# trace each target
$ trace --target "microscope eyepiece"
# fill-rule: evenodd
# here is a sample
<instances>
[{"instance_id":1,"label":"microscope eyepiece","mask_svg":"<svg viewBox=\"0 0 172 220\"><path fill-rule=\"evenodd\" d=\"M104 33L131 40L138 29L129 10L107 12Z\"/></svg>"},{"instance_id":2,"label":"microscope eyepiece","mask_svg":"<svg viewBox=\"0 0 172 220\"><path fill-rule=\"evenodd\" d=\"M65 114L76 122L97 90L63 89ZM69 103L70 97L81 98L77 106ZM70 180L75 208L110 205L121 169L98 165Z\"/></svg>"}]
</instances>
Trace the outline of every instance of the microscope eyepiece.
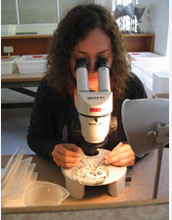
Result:
<instances>
[{"instance_id":1,"label":"microscope eyepiece","mask_svg":"<svg viewBox=\"0 0 172 220\"><path fill-rule=\"evenodd\" d=\"M99 57L96 64L96 69L97 69L101 67L105 67L110 68L107 58Z\"/></svg>"},{"instance_id":2,"label":"microscope eyepiece","mask_svg":"<svg viewBox=\"0 0 172 220\"><path fill-rule=\"evenodd\" d=\"M77 60L76 58L75 69L76 72L76 69L80 67L84 67L88 69L88 65L86 59L84 58L78 58Z\"/></svg>"}]
</instances>

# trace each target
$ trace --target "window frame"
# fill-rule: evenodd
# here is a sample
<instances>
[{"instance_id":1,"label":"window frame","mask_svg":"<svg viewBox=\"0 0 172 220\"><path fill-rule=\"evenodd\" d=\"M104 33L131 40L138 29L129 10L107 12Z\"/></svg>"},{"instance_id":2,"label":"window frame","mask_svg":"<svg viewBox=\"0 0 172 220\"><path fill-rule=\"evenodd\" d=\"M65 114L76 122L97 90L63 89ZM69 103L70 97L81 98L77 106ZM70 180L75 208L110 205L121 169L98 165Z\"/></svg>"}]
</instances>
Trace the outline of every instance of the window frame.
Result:
<instances>
[{"instance_id":1,"label":"window frame","mask_svg":"<svg viewBox=\"0 0 172 220\"><path fill-rule=\"evenodd\" d=\"M32 25L41 25L54 24L58 24L60 21L60 13L59 0L56 0L56 18L57 18L56 22L50 23L37 23L23 24L20 23L20 18L19 5L18 0L15 0L16 17L16 25L22 25L20 26L25 25L27 26Z\"/></svg>"}]
</instances>

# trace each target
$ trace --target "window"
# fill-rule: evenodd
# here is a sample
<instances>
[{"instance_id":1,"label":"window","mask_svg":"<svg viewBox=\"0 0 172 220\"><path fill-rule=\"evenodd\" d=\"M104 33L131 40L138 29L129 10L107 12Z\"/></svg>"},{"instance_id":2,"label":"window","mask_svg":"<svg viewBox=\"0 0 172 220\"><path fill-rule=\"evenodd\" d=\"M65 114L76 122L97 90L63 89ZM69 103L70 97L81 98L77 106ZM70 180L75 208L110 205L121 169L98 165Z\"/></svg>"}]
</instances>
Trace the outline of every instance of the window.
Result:
<instances>
[{"instance_id":1,"label":"window","mask_svg":"<svg viewBox=\"0 0 172 220\"><path fill-rule=\"evenodd\" d=\"M15 0L1 0L1 23L4 24L17 24L17 18L16 11Z\"/></svg>"},{"instance_id":2,"label":"window","mask_svg":"<svg viewBox=\"0 0 172 220\"><path fill-rule=\"evenodd\" d=\"M57 17L57 4L58 4L57 0L28 0L18 0L19 19L19 23L21 24L25 24L44 23L56 23L58 22Z\"/></svg>"},{"instance_id":3,"label":"window","mask_svg":"<svg viewBox=\"0 0 172 220\"><path fill-rule=\"evenodd\" d=\"M65 15L69 9L79 4L95 3L95 0L42 0L1 0L1 19L2 25L9 24L18 24L16 25L25 24L35 24L58 23Z\"/></svg>"},{"instance_id":4,"label":"window","mask_svg":"<svg viewBox=\"0 0 172 220\"><path fill-rule=\"evenodd\" d=\"M95 0L81 0L83 1L79 0L59 0L60 17L61 20L71 8L74 7L79 4L82 4L95 3Z\"/></svg>"},{"instance_id":5,"label":"window","mask_svg":"<svg viewBox=\"0 0 172 220\"><path fill-rule=\"evenodd\" d=\"M41 35L52 34L60 20L63 18L70 9L78 4L84 4L93 3L100 4L106 7L112 12L112 5L114 5L115 0L1 0L1 16L2 28L1 35L3 36L18 35L23 34L27 35L32 34L37 34Z\"/></svg>"},{"instance_id":6,"label":"window","mask_svg":"<svg viewBox=\"0 0 172 220\"><path fill-rule=\"evenodd\" d=\"M2 12L1 18L2 24L24 24L53 23L57 23L58 21L58 13L59 15L58 4L59 0L28 0L1 0L1 14Z\"/></svg>"}]
</instances>

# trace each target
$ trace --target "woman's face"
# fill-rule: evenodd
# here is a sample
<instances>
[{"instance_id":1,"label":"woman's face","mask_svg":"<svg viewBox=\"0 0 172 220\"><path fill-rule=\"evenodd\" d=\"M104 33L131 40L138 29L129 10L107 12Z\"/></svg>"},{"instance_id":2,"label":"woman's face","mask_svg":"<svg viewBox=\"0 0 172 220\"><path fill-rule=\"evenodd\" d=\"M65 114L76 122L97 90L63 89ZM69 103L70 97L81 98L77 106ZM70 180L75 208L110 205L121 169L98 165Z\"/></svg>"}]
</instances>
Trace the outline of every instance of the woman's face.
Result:
<instances>
[{"instance_id":1,"label":"woman's face","mask_svg":"<svg viewBox=\"0 0 172 220\"><path fill-rule=\"evenodd\" d=\"M98 90L98 73L95 69L96 62L99 57L107 58L110 68L112 65L113 57L111 43L110 39L101 29L97 28L96 28L89 33L84 40L82 40L76 45L74 49L74 53L70 60L70 66L74 77L76 78L76 73L74 69L75 65L76 59L81 58L85 58L87 61L88 67L88 71L89 89L97 92Z\"/></svg>"}]
</instances>

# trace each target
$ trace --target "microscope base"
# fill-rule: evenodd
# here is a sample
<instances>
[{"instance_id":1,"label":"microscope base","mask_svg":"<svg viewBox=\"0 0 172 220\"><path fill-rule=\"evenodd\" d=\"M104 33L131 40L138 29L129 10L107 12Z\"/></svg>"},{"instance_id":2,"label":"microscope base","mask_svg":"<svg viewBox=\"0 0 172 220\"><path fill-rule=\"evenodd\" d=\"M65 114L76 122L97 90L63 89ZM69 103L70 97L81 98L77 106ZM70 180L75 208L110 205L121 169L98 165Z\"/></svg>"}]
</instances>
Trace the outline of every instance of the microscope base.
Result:
<instances>
[{"instance_id":1,"label":"microscope base","mask_svg":"<svg viewBox=\"0 0 172 220\"><path fill-rule=\"evenodd\" d=\"M117 167L110 165L106 165L109 171L108 175L104 182L96 185L96 186L103 185L107 185L107 190L110 195L114 197L118 196L122 193L125 186L125 179L127 168L125 167ZM85 195L85 185L79 183L76 179L74 172L77 167L73 167L75 168L62 168L62 172L65 178L66 188L70 193L70 197L77 199L82 199ZM89 156L82 154L82 160L83 160L88 164L99 164L99 163L109 151L105 149L98 149L99 153L98 155L93 156ZM78 167L83 164L81 162L78 166Z\"/></svg>"},{"instance_id":2,"label":"microscope base","mask_svg":"<svg viewBox=\"0 0 172 220\"><path fill-rule=\"evenodd\" d=\"M66 189L69 191L71 197L75 199L83 199L85 195L85 185L83 185L77 182L78 181L73 181L70 179L66 177L65 178ZM116 181L112 183L107 185L107 190L109 194L113 197L115 197L119 195L123 192L125 185L125 175Z\"/></svg>"}]
</instances>

